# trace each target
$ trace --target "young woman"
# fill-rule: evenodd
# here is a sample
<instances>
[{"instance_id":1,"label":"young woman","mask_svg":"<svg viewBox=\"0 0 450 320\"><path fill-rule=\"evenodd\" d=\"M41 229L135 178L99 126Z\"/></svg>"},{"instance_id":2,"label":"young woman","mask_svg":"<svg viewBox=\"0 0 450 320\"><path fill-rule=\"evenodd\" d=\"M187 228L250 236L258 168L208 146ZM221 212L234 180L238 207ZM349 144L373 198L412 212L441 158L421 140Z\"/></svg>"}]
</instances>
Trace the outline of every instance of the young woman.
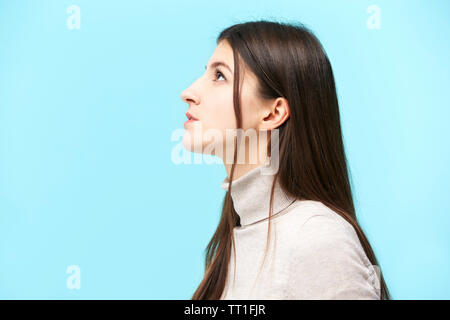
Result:
<instances>
[{"instance_id":1,"label":"young woman","mask_svg":"<svg viewBox=\"0 0 450 320\"><path fill-rule=\"evenodd\" d=\"M228 174L221 186L226 190L220 222L206 249L205 274L191 299L391 299L372 248L357 221L348 174L340 123L339 109L332 68L328 58L318 39L304 25L273 22L263 20L237 24L223 30L217 40L217 46L206 68L206 72L182 93L182 100L189 104L183 144L188 150L221 156ZM257 143L241 144L242 132L255 131ZM230 139L227 132L231 129L238 133ZM263 155L255 161L250 161L255 154ZM262 139L269 132L267 140Z\"/></svg>"}]
</instances>

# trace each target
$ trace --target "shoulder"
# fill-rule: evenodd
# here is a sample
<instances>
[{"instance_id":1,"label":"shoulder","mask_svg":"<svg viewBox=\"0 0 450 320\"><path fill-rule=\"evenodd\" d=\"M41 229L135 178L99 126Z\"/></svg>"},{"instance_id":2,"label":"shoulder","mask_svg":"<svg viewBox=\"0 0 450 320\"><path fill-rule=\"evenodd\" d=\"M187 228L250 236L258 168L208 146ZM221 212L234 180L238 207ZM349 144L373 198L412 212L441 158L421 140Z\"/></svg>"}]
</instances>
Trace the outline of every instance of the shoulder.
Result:
<instances>
[{"instance_id":1,"label":"shoulder","mask_svg":"<svg viewBox=\"0 0 450 320\"><path fill-rule=\"evenodd\" d=\"M314 201L309 200L305 201L296 201L291 209L287 223L291 226L292 233L296 236L301 238L305 241L309 239L326 243L332 240L345 239L348 241L359 243L359 239L353 226L340 215L319 201Z\"/></svg>"},{"instance_id":2,"label":"shoulder","mask_svg":"<svg viewBox=\"0 0 450 320\"><path fill-rule=\"evenodd\" d=\"M293 294L298 297L315 299L364 298L377 299L371 278L374 270L362 247L358 237L352 225L338 214L321 203L309 201L298 205L292 210L295 217L290 232L288 248L289 254L288 271Z\"/></svg>"},{"instance_id":3,"label":"shoulder","mask_svg":"<svg viewBox=\"0 0 450 320\"><path fill-rule=\"evenodd\" d=\"M366 256L355 229L350 223L337 213L320 202L316 201L306 201L296 206L291 213L293 217L291 232L292 239L291 243L296 253L300 255L304 254L306 255L314 253L316 255L322 253L326 254L329 258L343 256L348 259L350 256L359 257L361 263L365 265L371 264Z\"/></svg>"},{"instance_id":4,"label":"shoulder","mask_svg":"<svg viewBox=\"0 0 450 320\"><path fill-rule=\"evenodd\" d=\"M339 239L348 241L358 243L359 239L353 226L337 213L319 201L305 200L307 201L295 201L285 219L280 219L280 223L283 230L288 236L293 238L292 241L299 243L305 243L312 241L317 245L321 245L325 246Z\"/></svg>"}]
</instances>

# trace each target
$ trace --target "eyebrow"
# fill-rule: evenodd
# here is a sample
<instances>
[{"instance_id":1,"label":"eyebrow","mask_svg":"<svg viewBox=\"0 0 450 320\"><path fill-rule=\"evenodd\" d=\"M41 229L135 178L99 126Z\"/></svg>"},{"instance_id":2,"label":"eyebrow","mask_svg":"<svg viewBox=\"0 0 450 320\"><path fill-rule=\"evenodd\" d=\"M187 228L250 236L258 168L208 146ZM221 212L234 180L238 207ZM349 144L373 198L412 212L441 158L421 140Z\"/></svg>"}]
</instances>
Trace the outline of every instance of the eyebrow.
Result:
<instances>
[{"instance_id":1,"label":"eyebrow","mask_svg":"<svg viewBox=\"0 0 450 320\"><path fill-rule=\"evenodd\" d=\"M225 63L221 61L217 61L212 63L211 63L210 67L213 68L219 66L223 66L229 70L232 75L233 73L230 67ZM207 67L205 64L205 69L206 71Z\"/></svg>"}]
</instances>

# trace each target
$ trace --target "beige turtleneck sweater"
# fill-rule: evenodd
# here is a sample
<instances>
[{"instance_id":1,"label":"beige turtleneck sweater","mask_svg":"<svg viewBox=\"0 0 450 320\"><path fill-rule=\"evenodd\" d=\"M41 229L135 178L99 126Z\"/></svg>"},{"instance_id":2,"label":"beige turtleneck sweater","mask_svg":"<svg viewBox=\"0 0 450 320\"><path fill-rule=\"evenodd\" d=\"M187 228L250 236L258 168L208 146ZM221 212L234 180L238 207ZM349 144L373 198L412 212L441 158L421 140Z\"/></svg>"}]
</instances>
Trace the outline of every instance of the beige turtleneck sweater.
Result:
<instances>
[{"instance_id":1,"label":"beige turtleneck sweater","mask_svg":"<svg viewBox=\"0 0 450 320\"><path fill-rule=\"evenodd\" d=\"M273 213L269 250L259 277L257 277L266 245L271 184L273 181L274 175L261 174L261 166L251 170L244 175L233 181L231 194L235 209L240 218L241 226L234 228L234 233L236 248L232 248L227 279L224 291L220 299L333 299L380 299L377 266L372 266L366 255L352 226L338 214L318 201L301 201L286 195L277 182L274 192ZM227 176L222 183L222 189L228 190L229 179ZM236 253L236 273L234 273L234 260L233 249Z\"/></svg>"}]
</instances>

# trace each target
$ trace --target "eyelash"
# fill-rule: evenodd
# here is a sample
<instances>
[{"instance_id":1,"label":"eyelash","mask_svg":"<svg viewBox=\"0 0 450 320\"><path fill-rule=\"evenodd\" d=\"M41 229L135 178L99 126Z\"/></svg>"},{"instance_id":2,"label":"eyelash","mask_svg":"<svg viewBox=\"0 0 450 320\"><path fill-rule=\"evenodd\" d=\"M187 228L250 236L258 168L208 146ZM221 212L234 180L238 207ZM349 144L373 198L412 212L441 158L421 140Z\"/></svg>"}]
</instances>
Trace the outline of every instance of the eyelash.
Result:
<instances>
[{"instance_id":1,"label":"eyelash","mask_svg":"<svg viewBox=\"0 0 450 320\"><path fill-rule=\"evenodd\" d=\"M215 69L215 73L216 77L218 73L219 74L225 79L223 80L226 80L225 76L223 74L219 69ZM218 80L213 80L216 81Z\"/></svg>"}]
</instances>

